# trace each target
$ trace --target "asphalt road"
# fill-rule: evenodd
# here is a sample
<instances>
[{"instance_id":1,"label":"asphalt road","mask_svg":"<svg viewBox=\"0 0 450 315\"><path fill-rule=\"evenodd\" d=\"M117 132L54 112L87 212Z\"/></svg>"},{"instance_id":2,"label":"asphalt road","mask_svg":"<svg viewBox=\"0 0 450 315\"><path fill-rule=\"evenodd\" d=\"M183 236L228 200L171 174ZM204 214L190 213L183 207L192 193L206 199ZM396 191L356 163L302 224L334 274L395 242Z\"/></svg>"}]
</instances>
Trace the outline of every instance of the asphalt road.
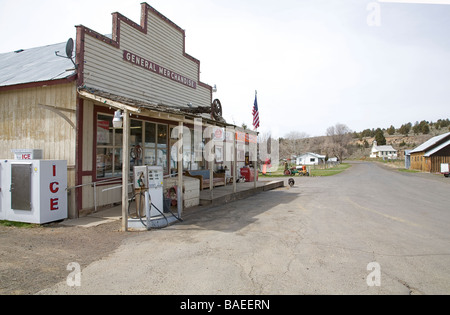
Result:
<instances>
[{"instance_id":1,"label":"asphalt road","mask_svg":"<svg viewBox=\"0 0 450 315\"><path fill-rule=\"evenodd\" d=\"M163 230L141 234L126 240L122 246L107 258L96 262L81 270L80 287L69 287L66 281L44 290L40 294L122 294L241 295L356 294L450 294L450 180L428 174L415 174L403 173L370 163L354 163L352 168L337 176L316 178L296 178L296 186L263 193L237 202L188 215L185 222Z\"/></svg>"}]
</instances>

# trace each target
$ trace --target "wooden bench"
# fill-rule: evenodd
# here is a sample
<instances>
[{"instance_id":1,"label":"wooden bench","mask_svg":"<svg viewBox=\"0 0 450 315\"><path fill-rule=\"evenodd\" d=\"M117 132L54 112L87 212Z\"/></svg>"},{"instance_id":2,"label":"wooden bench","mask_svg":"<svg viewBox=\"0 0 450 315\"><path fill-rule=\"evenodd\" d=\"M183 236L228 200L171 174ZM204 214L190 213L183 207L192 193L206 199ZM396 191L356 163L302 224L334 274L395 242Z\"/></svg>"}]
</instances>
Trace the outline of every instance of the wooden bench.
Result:
<instances>
[{"instance_id":1,"label":"wooden bench","mask_svg":"<svg viewBox=\"0 0 450 315\"><path fill-rule=\"evenodd\" d=\"M194 171L186 171L184 172L184 176L186 176L196 178L200 180L200 190L209 189L210 185L210 171L208 170L198 170ZM220 174L218 173L213 173L213 187L221 186L225 186L226 182L225 177L225 173Z\"/></svg>"}]
</instances>

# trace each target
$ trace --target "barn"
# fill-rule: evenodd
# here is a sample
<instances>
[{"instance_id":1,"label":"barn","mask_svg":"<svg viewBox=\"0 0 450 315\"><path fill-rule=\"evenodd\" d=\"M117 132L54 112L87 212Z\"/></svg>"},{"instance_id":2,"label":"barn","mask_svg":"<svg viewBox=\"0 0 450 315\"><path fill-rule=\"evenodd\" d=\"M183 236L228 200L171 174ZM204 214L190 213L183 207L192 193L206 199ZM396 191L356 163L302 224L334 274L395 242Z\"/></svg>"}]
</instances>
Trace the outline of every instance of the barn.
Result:
<instances>
[{"instance_id":1,"label":"barn","mask_svg":"<svg viewBox=\"0 0 450 315\"><path fill-rule=\"evenodd\" d=\"M411 169L425 172L438 173L440 172L442 163L450 163L450 132L432 138L419 146L410 152L410 157Z\"/></svg>"}]
</instances>

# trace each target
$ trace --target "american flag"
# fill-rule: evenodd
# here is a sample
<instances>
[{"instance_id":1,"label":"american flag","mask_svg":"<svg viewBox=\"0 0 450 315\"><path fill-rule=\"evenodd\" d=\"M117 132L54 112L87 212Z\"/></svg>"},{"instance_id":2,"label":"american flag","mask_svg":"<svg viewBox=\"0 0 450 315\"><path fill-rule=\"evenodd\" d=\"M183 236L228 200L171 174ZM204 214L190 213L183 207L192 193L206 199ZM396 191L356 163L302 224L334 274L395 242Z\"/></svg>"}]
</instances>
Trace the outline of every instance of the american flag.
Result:
<instances>
[{"instance_id":1,"label":"american flag","mask_svg":"<svg viewBox=\"0 0 450 315\"><path fill-rule=\"evenodd\" d=\"M253 126L255 130L259 128L260 126L259 112L257 100L257 93L255 96L255 100L253 110Z\"/></svg>"}]
</instances>

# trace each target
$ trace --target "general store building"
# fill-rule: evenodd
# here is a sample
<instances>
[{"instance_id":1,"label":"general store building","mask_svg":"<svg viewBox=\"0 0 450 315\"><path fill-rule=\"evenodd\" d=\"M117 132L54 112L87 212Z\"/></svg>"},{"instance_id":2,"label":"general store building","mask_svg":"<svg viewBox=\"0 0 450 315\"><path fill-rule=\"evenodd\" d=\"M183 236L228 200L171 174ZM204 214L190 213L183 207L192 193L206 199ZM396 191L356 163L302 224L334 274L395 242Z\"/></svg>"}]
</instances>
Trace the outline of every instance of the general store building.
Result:
<instances>
[{"instance_id":1,"label":"general store building","mask_svg":"<svg viewBox=\"0 0 450 315\"><path fill-rule=\"evenodd\" d=\"M141 22L137 24L119 13L113 13L112 34L106 36L84 26L76 26L75 53L74 61L55 55L64 55L66 43L0 54L0 158L13 159L13 149L43 149L44 159L68 161L69 217L75 218L91 212L98 208L119 203L124 199L117 187L132 180L123 175L124 165L129 165L131 175L133 166L144 165L154 165L163 166L165 176L176 174L179 185L183 180L183 172L187 170L208 170L216 172L225 169L230 170L233 176L245 162L246 152L253 152L258 134L226 123L221 116L221 104L213 100L213 87L200 81L200 61L185 52L185 31L148 4L141 4ZM188 130L193 141L198 123L203 133L208 126L212 137L201 136L201 144L182 140L181 133L174 135L173 130ZM202 155L208 140L215 137L217 141L214 161L206 160ZM114 114L119 111L123 114L124 128L113 128ZM237 156L238 163L228 160L223 156ZM178 163L174 156L183 157L183 163Z\"/></svg>"}]
</instances>

